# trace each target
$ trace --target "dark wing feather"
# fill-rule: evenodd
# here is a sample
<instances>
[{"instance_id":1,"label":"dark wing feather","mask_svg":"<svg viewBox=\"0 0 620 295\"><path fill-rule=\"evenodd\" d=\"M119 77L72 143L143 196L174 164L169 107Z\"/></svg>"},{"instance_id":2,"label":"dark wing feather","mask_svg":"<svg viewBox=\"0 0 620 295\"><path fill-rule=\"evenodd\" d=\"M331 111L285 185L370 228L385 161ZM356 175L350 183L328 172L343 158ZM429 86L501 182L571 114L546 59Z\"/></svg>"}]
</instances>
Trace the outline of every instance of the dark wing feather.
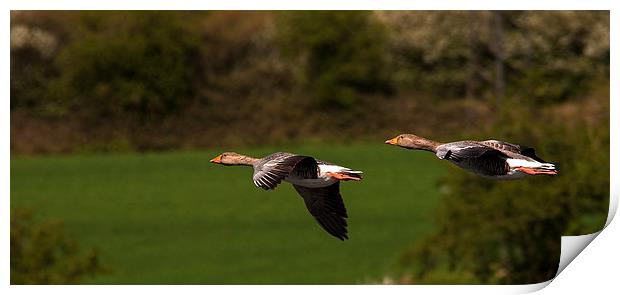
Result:
<instances>
[{"instance_id":1,"label":"dark wing feather","mask_svg":"<svg viewBox=\"0 0 620 295\"><path fill-rule=\"evenodd\" d=\"M467 168L477 173L491 176L500 175L504 175L508 173L510 169L506 161L507 155L498 150L484 146L472 146L468 147L450 149L446 154L446 159L450 160L456 163L460 166Z\"/></svg>"},{"instance_id":2,"label":"dark wing feather","mask_svg":"<svg viewBox=\"0 0 620 295\"><path fill-rule=\"evenodd\" d=\"M522 150L522 147L518 145L506 142L495 140L488 140L484 141L481 141L480 143L487 146L500 150L508 151L520 154Z\"/></svg>"},{"instance_id":3,"label":"dark wing feather","mask_svg":"<svg viewBox=\"0 0 620 295\"><path fill-rule=\"evenodd\" d=\"M534 148L528 147L523 147L520 154L531 158L537 161L542 163L546 163L546 161L536 155L535 152Z\"/></svg>"},{"instance_id":4,"label":"dark wing feather","mask_svg":"<svg viewBox=\"0 0 620 295\"><path fill-rule=\"evenodd\" d=\"M311 188L295 185L293 185L296 190L303 199L308 210L318 222L325 231L341 240L348 239L347 232L347 223L346 218L348 217L345 206L339 191L339 182L337 182L332 185L326 187L316 188Z\"/></svg>"},{"instance_id":5,"label":"dark wing feather","mask_svg":"<svg viewBox=\"0 0 620 295\"><path fill-rule=\"evenodd\" d=\"M255 185L264 189L275 189L285 178L291 174L301 176L304 178L317 178L318 171L318 167L315 159L307 156L282 154L269 160L261 165L256 169L253 177L253 181Z\"/></svg>"},{"instance_id":6,"label":"dark wing feather","mask_svg":"<svg viewBox=\"0 0 620 295\"><path fill-rule=\"evenodd\" d=\"M454 147L450 148L446 154L445 153L444 159L448 159L457 162L464 161L462 160L473 158L477 158L483 155L488 152L495 153L501 156L506 156L506 155L497 150L493 148L482 145L473 145L469 146L459 147Z\"/></svg>"},{"instance_id":7,"label":"dark wing feather","mask_svg":"<svg viewBox=\"0 0 620 295\"><path fill-rule=\"evenodd\" d=\"M289 175L294 176L301 178L310 179L316 179L318 176L318 164L316 160L312 157L300 156L302 159L295 164L293 169Z\"/></svg>"},{"instance_id":8,"label":"dark wing feather","mask_svg":"<svg viewBox=\"0 0 620 295\"><path fill-rule=\"evenodd\" d=\"M535 149L531 147L520 145L505 142L496 140L487 140L480 143L500 150L504 150L509 151L523 155L533 159L539 162L545 163L546 161L542 159L535 154Z\"/></svg>"}]
</instances>

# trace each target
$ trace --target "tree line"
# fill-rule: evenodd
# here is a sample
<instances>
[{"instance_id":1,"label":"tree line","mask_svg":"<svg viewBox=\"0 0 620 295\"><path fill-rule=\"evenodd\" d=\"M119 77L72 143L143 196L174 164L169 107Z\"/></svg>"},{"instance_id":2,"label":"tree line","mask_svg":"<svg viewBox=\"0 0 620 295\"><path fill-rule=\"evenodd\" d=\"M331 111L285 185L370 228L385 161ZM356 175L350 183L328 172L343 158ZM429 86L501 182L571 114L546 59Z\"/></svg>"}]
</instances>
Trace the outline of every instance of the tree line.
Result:
<instances>
[{"instance_id":1,"label":"tree line","mask_svg":"<svg viewBox=\"0 0 620 295\"><path fill-rule=\"evenodd\" d=\"M471 128L479 128L505 99L515 98L532 105L544 105L578 99L606 80L609 74L609 14L605 12L581 12L565 11L543 12L513 11L373 12L369 11L267 12L16 12L11 15L11 110L15 152L62 152L93 148L159 149L212 146L213 139L218 138L231 145L250 144L302 139L306 137L334 138L323 126L337 126L340 132L353 139L407 128L407 114L396 114L393 109L407 109L459 119L458 108L467 108L469 121L477 121ZM67 146L55 149L22 134L52 134ZM217 134L219 125L228 125L244 138ZM287 128L284 123L299 115L306 117L309 123ZM434 122L415 122L419 128L437 129ZM205 140L195 142L196 132ZM257 118L263 122L249 128ZM39 150L29 150L28 146L40 146ZM455 126L468 126L466 121Z\"/></svg>"}]
</instances>

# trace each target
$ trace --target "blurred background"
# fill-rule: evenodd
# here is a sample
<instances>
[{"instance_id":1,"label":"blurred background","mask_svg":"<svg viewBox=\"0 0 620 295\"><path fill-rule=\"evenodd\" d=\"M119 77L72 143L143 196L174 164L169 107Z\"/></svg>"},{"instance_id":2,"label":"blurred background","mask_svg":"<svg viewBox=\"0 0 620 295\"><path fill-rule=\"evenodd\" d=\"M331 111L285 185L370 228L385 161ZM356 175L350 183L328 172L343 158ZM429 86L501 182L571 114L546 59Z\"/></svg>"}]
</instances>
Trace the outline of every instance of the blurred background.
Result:
<instances>
[{"instance_id":1,"label":"blurred background","mask_svg":"<svg viewBox=\"0 0 620 295\"><path fill-rule=\"evenodd\" d=\"M602 229L607 216L609 192L609 11L435 11L431 12L379 11L252 12L228 11L183 12L11 11L11 284L20 284L457 284L531 284L551 279L558 268L561 235L582 235ZM362 183L344 183L341 190L349 213L350 240L341 242L324 233L307 212L302 201L288 184L268 193L252 186L250 169L210 165L207 160L222 152L231 150L259 157L279 150L305 154L366 172ZM535 147L540 157L559 166L559 176L498 182L475 177L429 154L385 146L382 142L400 133L413 133L439 141L497 139Z\"/></svg>"}]
</instances>

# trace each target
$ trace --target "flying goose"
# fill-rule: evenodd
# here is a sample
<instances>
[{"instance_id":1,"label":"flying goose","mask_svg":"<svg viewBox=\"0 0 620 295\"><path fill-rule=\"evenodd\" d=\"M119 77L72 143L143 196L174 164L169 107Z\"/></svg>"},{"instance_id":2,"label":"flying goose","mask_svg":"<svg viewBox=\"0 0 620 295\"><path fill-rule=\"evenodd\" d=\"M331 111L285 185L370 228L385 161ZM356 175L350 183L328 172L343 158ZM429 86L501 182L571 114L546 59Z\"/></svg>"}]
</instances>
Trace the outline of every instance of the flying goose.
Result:
<instances>
[{"instance_id":1,"label":"flying goose","mask_svg":"<svg viewBox=\"0 0 620 295\"><path fill-rule=\"evenodd\" d=\"M440 143L418 136L411 134L402 134L384 142L387 144L398 146L409 149L414 149L430 151L436 154L437 158L448 160L461 168L485 177L495 179L515 179L523 177L527 175L536 175L540 174L549 175L553 175L558 174L554 164L548 163L537 156L534 149L518 145L496 140L474 141L461 141L446 143Z\"/></svg>"},{"instance_id":2,"label":"flying goose","mask_svg":"<svg viewBox=\"0 0 620 295\"><path fill-rule=\"evenodd\" d=\"M229 166L234 165L252 166L254 170L253 181L256 186L267 190L274 189L283 181L290 182L303 199L308 210L318 222L323 229L333 236L341 240L348 239L347 232L347 213L339 189L339 182L350 180L358 181L362 179L362 172L321 161L309 156L305 156L282 152L277 152L259 159L232 152L226 152L214 158L210 162Z\"/></svg>"}]
</instances>

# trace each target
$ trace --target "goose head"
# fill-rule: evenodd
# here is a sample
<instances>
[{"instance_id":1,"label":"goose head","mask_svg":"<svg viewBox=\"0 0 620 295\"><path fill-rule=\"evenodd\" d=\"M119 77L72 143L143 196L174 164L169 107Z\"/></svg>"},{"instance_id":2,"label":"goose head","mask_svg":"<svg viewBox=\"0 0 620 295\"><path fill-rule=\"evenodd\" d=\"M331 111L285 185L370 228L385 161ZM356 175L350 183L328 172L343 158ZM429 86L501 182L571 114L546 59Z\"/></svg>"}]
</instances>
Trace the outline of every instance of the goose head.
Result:
<instances>
[{"instance_id":1,"label":"goose head","mask_svg":"<svg viewBox=\"0 0 620 295\"><path fill-rule=\"evenodd\" d=\"M252 164L255 159L233 152L225 152L221 154L210 160L211 163L219 164L227 166L238 165L245 165Z\"/></svg>"},{"instance_id":2,"label":"goose head","mask_svg":"<svg viewBox=\"0 0 620 295\"><path fill-rule=\"evenodd\" d=\"M426 150L433 150L437 147L438 143L428 139L412 134L402 134L388 140L384 142L387 144L397 146L409 149Z\"/></svg>"}]
</instances>

